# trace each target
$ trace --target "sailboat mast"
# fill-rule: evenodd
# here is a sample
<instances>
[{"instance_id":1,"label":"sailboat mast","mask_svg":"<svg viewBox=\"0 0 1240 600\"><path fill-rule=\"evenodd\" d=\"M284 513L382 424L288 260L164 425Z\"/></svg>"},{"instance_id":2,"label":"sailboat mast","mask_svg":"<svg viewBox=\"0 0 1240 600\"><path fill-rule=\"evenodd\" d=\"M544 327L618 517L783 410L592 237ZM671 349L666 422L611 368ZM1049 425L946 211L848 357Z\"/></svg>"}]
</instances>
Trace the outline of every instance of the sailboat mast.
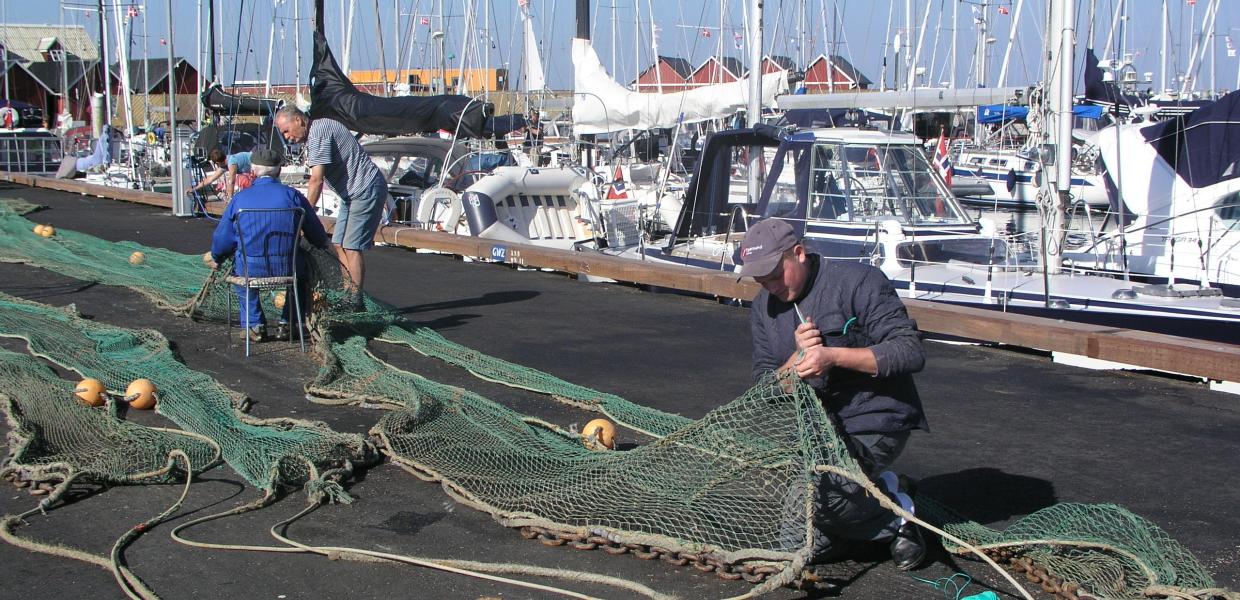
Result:
<instances>
[{"instance_id":1,"label":"sailboat mast","mask_svg":"<svg viewBox=\"0 0 1240 600\"><path fill-rule=\"evenodd\" d=\"M215 11L215 0L207 0L208 8L208 24L207 28L208 32L207 77L210 85L216 83L216 34Z\"/></svg>"},{"instance_id":2,"label":"sailboat mast","mask_svg":"<svg viewBox=\"0 0 1240 600\"><path fill-rule=\"evenodd\" d=\"M376 22L376 33L378 37L378 43L381 73L381 79L385 97L389 95L389 85L386 64L386 50L383 39L380 7L379 0L374 0L374 7Z\"/></svg>"},{"instance_id":3,"label":"sailboat mast","mask_svg":"<svg viewBox=\"0 0 1240 600\"><path fill-rule=\"evenodd\" d=\"M202 43L202 0L197 0L196 11L196 21L195 52L194 56L195 64L202 66L202 52L203 48ZM202 102L195 102L196 107L195 128L197 130L202 128L203 107ZM203 78L201 70L195 69L195 88L200 94L203 88Z\"/></svg>"},{"instance_id":4,"label":"sailboat mast","mask_svg":"<svg viewBox=\"0 0 1240 600\"><path fill-rule=\"evenodd\" d=\"M763 0L748 0L748 21L747 25L749 48L749 94L747 112L747 125L752 128L761 123L762 71L762 51L763 41L762 34ZM747 197L749 202L756 203L760 192L759 188L760 162L763 150L761 146L750 146L749 153Z\"/></svg>"},{"instance_id":5,"label":"sailboat mast","mask_svg":"<svg viewBox=\"0 0 1240 600\"><path fill-rule=\"evenodd\" d=\"M1062 254L1066 233L1064 225L1066 218L1065 209L1070 201L1072 166L1072 97L1075 26L1074 3L1070 2L1051 3L1049 37L1047 47L1050 51L1046 65L1046 101L1054 122L1048 122L1046 126L1056 150L1053 168L1048 170L1054 185L1053 190L1045 190L1051 196L1044 220L1042 233L1045 275L1058 273L1062 266ZM1046 290L1046 301L1049 308L1050 292ZM1044 275L1044 285L1048 282Z\"/></svg>"},{"instance_id":6,"label":"sailboat mast","mask_svg":"<svg viewBox=\"0 0 1240 600\"><path fill-rule=\"evenodd\" d=\"M295 61L295 80L294 103L301 93L301 85L302 79L301 64L300 27L299 8L300 0L293 0L293 6Z\"/></svg>"},{"instance_id":7,"label":"sailboat mast","mask_svg":"<svg viewBox=\"0 0 1240 600\"><path fill-rule=\"evenodd\" d=\"M106 22L106 15L103 0L99 0L97 8L99 17L100 45L100 54L103 66L104 80L104 117L103 122L105 126L110 125L112 114L110 63L110 55L107 41L108 37ZM8 78L6 74L6 88L7 86Z\"/></svg>"},{"instance_id":8,"label":"sailboat mast","mask_svg":"<svg viewBox=\"0 0 1240 600\"><path fill-rule=\"evenodd\" d=\"M143 23L143 60L142 64L143 72L142 84L144 88L143 92L146 96L146 101L144 103L144 127L149 129L151 125L150 118L150 106L149 102L150 82L151 75L149 61L149 40L147 12L147 1L143 0L141 6L141 16Z\"/></svg>"},{"instance_id":9,"label":"sailboat mast","mask_svg":"<svg viewBox=\"0 0 1240 600\"><path fill-rule=\"evenodd\" d=\"M1008 43L1005 52L997 85L1003 88L1007 83L1007 74L1010 62L1011 54L1014 46L1023 6L1024 0L1017 0L1009 32Z\"/></svg>"},{"instance_id":10,"label":"sailboat mast","mask_svg":"<svg viewBox=\"0 0 1240 600\"><path fill-rule=\"evenodd\" d=\"M1162 17L1161 40L1160 67L1160 84L1162 93L1166 93L1169 89L1169 85L1167 69L1167 65L1169 30L1169 9L1167 0L1162 0Z\"/></svg>"},{"instance_id":11,"label":"sailboat mast","mask_svg":"<svg viewBox=\"0 0 1240 600\"><path fill-rule=\"evenodd\" d=\"M271 92L271 71L273 55L275 34L275 29L277 18L275 14L278 11L279 3L274 1L272 5L273 11L273 18L269 28L269 40L265 74L264 96L270 96Z\"/></svg>"},{"instance_id":12,"label":"sailboat mast","mask_svg":"<svg viewBox=\"0 0 1240 600\"><path fill-rule=\"evenodd\" d=\"M951 57L950 61L951 67L949 82L949 87L953 90L957 88L957 67L959 12L959 0L953 1L952 21L952 25L951 29L952 35L950 51Z\"/></svg>"},{"instance_id":13,"label":"sailboat mast","mask_svg":"<svg viewBox=\"0 0 1240 600\"><path fill-rule=\"evenodd\" d=\"M173 198L173 215L188 217L194 215L184 191L185 184L182 178L183 174L181 151L181 147L177 132L176 109L176 99L177 83L175 78L174 47L174 32L172 10L172 0L167 1L167 58L168 70L167 74L168 88L167 100L168 120L168 131L171 153L171 191Z\"/></svg>"}]
</instances>

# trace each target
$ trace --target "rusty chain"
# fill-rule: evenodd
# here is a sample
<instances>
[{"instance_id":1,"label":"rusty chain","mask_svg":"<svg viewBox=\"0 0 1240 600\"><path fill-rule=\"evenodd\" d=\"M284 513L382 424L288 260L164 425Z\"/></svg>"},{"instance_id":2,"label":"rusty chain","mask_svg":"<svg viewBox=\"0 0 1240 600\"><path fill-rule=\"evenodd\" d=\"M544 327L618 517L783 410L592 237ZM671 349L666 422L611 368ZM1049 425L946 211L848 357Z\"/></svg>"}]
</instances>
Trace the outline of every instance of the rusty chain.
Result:
<instances>
[{"instance_id":1,"label":"rusty chain","mask_svg":"<svg viewBox=\"0 0 1240 600\"><path fill-rule=\"evenodd\" d=\"M673 566L688 566L705 573L713 572L720 578L731 581L743 579L752 584L760 583L783 570L781 564L768 562L748 562L740 563L726 562L714 554L679 551L660 546L634 543L613 541L601 535L556 531L537 526L522 526L519 533L526 539L536 540L547 546L568 546L581 550L591 550L600 549L609 554L618 555L627 553L644 560L661 560Z\"/></svg>"}]
</instances>

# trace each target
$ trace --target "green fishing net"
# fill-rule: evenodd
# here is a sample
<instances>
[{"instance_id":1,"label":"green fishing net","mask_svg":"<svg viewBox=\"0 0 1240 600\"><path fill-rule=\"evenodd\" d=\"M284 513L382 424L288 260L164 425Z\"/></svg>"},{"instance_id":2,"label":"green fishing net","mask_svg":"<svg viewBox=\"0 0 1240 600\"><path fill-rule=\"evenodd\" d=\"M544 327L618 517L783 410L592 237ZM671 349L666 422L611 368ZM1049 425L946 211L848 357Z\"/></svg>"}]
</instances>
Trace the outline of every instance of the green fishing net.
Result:
<instances>
[{"instance_id":1,"label":"green fishing net","mask_svg":"<svg viewBox=\"0 0 1240 600\"><path fill-rule=\"evenodd\" d=\"M389 408L371 431L391 460L428 479L438 481L455 499L487 512L507 526L535 525L559 532L598 535L617 542L653 545L693 554L708 554L726 562L772 562L784 570L764 585L790 583L809 556L812 495L815 480L828 470L870 486L811 391L802 385L768 380L697 421L667 414L460 346L367 297L354 299L342 286L339 265L330 253L304 248L314 286L311 338L320 369L305 391L321 402L377 404ZM235 408L238 395L176 361L158 332L126 330L79 318L71 312L0 295L0 335L25 338L31 353L120 389L137 376L152 379L161 390L157 410L186 431L215 440L226 462L253 484L266 489L368 459L363 438L336 433L320 424L287 421L256 423ZM955 537L944 542L954 552L967 553L963 543L1034 560L1063 579L1079 583L1098 597L1140 598L1155 585L1188 590L1213 586L1200 563L1155 525L1115 505L1058 504L1020 520L1002 532L972 523L927 498L918 498L918 514ZM0 202L0 260L26 263L84 280L133 288L179 314L215 321L238 320L228 307L232 290L197 257L64 231L48 239L33 236L32 223ZM513 411L466 389L445 385L383 363L367 349L371 340L399 345L461 367L482 379L544 394L551 399L609 416L621 426L647 434L653 440L630 450L597 452L586 449L579 434ZM94 411L71 408L55 415L65 421L102 417ZM94 449L106 455L114 448L99 437ZM136 250L145 253L146 261L132 265L127 258ZM113 474L149 466L108 466ZM39 427L28 426L25 435L39 437ZM106 460L124 462L122 452Z\"/></svg>"}]
</instances>

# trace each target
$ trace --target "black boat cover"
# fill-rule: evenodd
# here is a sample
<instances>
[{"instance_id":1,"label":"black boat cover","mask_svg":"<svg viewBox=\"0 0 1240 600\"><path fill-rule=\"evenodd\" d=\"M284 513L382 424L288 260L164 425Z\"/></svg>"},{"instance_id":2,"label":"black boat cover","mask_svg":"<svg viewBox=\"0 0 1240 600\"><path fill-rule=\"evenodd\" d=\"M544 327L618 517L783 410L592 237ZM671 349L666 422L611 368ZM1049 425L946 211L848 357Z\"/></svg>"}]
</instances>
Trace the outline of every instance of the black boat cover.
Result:
<instances>
[{"instance_id":1,"label":"black boat cover","mask_svg":"<svg viewBox=\"0 0 1240 600\"><path fill-rule=\"evenodd\" d=\"M360 133L395 136L435 132L439 130L449 131L460 137L484 137L487 118L493 113L493 105L462 95L445 95L422 97L402 97L384 98L360 92L341 71L322 33L314 32L314 65L311 74L311 104L310 117L315 118L330 118L341 122L349 129Z\"/></svg>"},{"instance_id":2,"label":"black boat cover","mask_svg":"<svg viewBox=\"0 0 1240 600\"><path fill-rule=\"evenodd\" d=\"M734 150L750 146L774 147L779 145L784 136L784 130L768 125L759 125L751 129L726 130L707 136L694 174L685 193L685 197L674 233L669 242L668 248L680 240L728 231L732 208L729 204L729 196ZM746 225L738 222L734 231L742 231Z\"/></svg>"},{"instance_id":3,"label":"black boat cover","mask_svg":"<svg viewBox=\"0 0 1240 600\"><path fill-rule=\"evenodd\" d=\"M230 115L245 115L272 116L283 104L283 100L275 98L266 98L247 96L240 96L226 93L219 84L212 84L201 96L201 100L205 108L213 112Z\"/></svg>"},{"instance_id":4,"label":"black boat cover","mask_svg":"<svg viewBox=\"0 0 1240 600\"><path fill-rule=\"evenodd\" d=\"M1184 115L1173 118L1142 129L1141 132L1162 158L1193 188L1200 188L1240 177L1240 91L1227 94L1215 102Z\"/></svg>"}]
</instances>

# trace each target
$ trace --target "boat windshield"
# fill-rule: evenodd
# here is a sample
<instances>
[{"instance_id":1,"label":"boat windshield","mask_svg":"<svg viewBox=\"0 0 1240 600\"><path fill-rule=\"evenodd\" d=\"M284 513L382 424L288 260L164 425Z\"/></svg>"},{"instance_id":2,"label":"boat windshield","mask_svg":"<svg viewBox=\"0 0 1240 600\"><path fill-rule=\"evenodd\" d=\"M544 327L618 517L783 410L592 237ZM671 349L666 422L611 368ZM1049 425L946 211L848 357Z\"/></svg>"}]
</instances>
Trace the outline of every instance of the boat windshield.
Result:
<instances>
[{"instance_id":1,"label":"boat windshield","mask_svg":"<svg viewBox=\"0 0 1240 600\"><path fill-rule=\"evenodd\" d=\"M812 220L830 220L864 222L892 220L910 224L929 224L968 223L967 219L943 183L933 175L929 162L917 147L905 144L893 145L818 143L813 148L807 217Z\"/></svg>"}]
</instances>

